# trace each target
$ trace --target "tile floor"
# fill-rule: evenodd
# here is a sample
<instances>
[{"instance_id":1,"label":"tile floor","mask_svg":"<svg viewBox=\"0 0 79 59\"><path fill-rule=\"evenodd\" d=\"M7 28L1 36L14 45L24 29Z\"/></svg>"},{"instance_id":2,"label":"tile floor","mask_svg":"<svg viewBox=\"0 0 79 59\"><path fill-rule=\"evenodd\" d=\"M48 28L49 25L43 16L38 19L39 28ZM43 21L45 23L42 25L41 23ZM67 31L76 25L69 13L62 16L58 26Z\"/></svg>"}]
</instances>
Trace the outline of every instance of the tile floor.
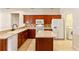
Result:
<instances>
[{"instance_id":1,"label":"tile floor","mask_svg":"<svg viewBox=\"0 0 79 59\"><path fill-rule=\"evenodd\" d=\"M27 39L23 45L19 48L19 51L35 51L35 39Z\"/></svg>"},{"instance_id":2,"label":"tile floor","mask_svg":"<svg viewBox=\"0 0 79 59\"><path fill-rule=\"evenodd\" d=\"M54 40L54 51L73 51L72 44L72 40Z\"/></svg>"},{"instance_id":3,"label":"tile floor","mask_svg":"<svg viewBox=\"0 0 79 59\"><path fill-rule=\"evenodd\" d=\"M54 45L53 43L54 47L54 51L73 51L72 46L72 40L54 40ZM28 39L19 49L19 51L35 51L35 39Z\"/></svg>"}]
</instances>

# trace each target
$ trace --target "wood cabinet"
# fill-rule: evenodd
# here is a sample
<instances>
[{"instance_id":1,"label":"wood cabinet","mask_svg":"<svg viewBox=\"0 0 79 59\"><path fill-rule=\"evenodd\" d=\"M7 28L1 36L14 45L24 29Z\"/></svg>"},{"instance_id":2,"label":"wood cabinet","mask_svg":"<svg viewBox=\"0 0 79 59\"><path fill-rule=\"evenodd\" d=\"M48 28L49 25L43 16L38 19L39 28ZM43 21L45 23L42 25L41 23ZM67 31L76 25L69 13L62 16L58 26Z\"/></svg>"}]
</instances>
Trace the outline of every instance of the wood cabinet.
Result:
<instances>
[{"instance_id":1,"label":"wood cabinet","mask_svg":"<svg viewBox=\"0 0 79 59\"><path fill-rule=\"evenodd\" d=\"M18 48L20 48L23 43L28 39L26 38L35 38L36 31L34 30L36 29L30 29L26 30L22 32L21 31L18 35Z\"/></svg>"},{"instance_id":2,"label":"wood cabinet","mask_svg":"<svg viewBox=\"0 0 79 59\"><path fill-rule=\"evenodd\" d=\"M0 51L7 51L7 39L0 39Z\"/></svg>"},{"instance_id":3,"label":"wood cabinet","mask_svg":"<svg viewBox=\"0 0 79 59\"><path fill-rule=\"evenodd\" d=\"M29 22L29 19L32 17L28 16L24 16L24 22L25 24L28 20Z\"/></svg>"},{"instance_id":4,"label":"wood cabinet","mask_svg":"<svg viewBox=\"0 0 79 59\"><path fill-rule=\"evenodd\" d=\"M36 51L53 51L53 38L36 38Z\"/></svg>"},{"instance_id":5,"label":"wood cabinet","mask_svg":"<svg viewBox=\"0 0 79 59\"><path fill-rule=\"evenodd\" d=\"M25 24L28 20L29 22L32 21L32 24L36 24L36 19L44 19L44 24L50 24L52 19L61 19L61 15L24 15L23 19L24 17L24 22Z\"/></svg>"},{"instance_id":6,"label":"wood cabinet","mask_svg":"<svg viewBox=\"0 0 79 59\"><path fill-rule=\"evenodd\" d=\"M28 36L28 30L26 30L24 31L19 33L18 36L18 48L27 40Z\"/></svg>"},{"instance_id":7,"label":"wood cabinet","mask_svg":"<svg viewBox=\"0 0 79 59\"><path fill-rule=\"evenodd\" d=\"M22 44L26 41L28 36L27 37L28 33L28 30L26 30L22 32Z\"/></svg>"},{"instance_id":8,"label":"wood cabinet","mask_svg":"<svg viewBox=\"0 0 79 59\"><path fill-rule=\"evenodd\" d=\"M19 33L18 36L18 49L21 45L22 37L22 33Z\"/></svg>"},{"instance_id":9,"label":"wood cabinet","mask_svg":"<svg viewBox=\"0 0 79 59\"><path fill-rule=\"evenodd\" d=\"M50 24L52 19L52 17L48 15L45 15L44 18L44 24Z\"/></svg>"},{"instance_id":10,"label":"wood cabinet","mask_svg":"<svg viewBox=\"0 0 79 59\"><path fill-rule=\"evenodd\" d=\"M35 38L36 32L36 30L34 29L28 29L28 38Z\"/></svg>"}]
</instances>

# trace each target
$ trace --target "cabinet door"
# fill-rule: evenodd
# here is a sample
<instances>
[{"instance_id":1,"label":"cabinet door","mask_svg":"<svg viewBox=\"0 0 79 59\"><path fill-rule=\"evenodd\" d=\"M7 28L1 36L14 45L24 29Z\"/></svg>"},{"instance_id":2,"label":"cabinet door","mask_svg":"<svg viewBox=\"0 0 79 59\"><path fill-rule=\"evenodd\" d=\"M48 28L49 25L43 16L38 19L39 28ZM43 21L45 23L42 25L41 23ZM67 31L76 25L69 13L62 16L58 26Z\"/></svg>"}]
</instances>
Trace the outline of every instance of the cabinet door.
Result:
<instances>
[{"instance_id":1,"label":"cabinet door","mask_svg":"<svg viewBox=\"0 0 79 59\"><path fill-rule=\"evenodd\" d=\"M24 31L18 34L18 48L25 42L28 37L28 30L27 30L25 31Z\"/></svg>"},{"instance_id":2,"label":"cabinet door","mask_svg":"<svg viewBox=\"0 0 79 59\"><path fill-rule=\"evenodd\" d=\"M29 16L24 15L24 23L29 22L29 21L31 17Z\"/></svg>"},{"instance_id":3,"label":"cabinet door","mask_svg":"<svg viewBox=\"0 0 79 59\"><path fill-rule=\"evenodd\" d=\"M27 40L28 36L28 30L26 30L25 35L25 40Z\"/></svg>"},{"instance_id":4,"label":"cabinet door","mask_svg":"<svg viewBox=\"0 0 79 59\"><path fill-rule=\"evenodd\" d=\"M18 48L21 46L22 42L22 36L20 32L18 35Z\"/></svg>"},{"instance_id":5,"label":"cabinet door","mask_svg":"<svg viewBox=\"0 0 79 59\"><path fill-rule=\"evenodd\" d=\"M26 37L27 31L23 31L22 34L22 45L26 40L27 38Z\"/></svg>"},{"instance_id":6,"label":"cabinet door","mask_svg":"<svg viewBox=\"0 0 79 59\"><path fill-rule=\"evenodd\" d=\"M24 42L24 32L22 32L21 35L21 46Z\"/></svg>"},{"instance_id":7,"label":"cabinet door","mask_svg":"<svg viewBox=\"0 0 79 59\"><path fill-rule=\"evenodd\" d=\"M7 51L7 39L0 39L0 51Z\"/></svg>"},{"instance_id":8,"label":"cabinet door","mask_svg":"<svg viewBox=\"0 0 79 59\"><path fill-rule=\"evenodd\" d=\"M53 51L53 38L36 38L36 51Z\"/></svg>"},{"instance_id":9,"label":"cabinet door","mask_svg":"<svg viewBox=\"0 0 79 59\"><path fill-rule=\"evenodd\" d=\"M29 29L28 32L28 36L29 34L28 38L35 38L35 29Z\"/></svg>"}]
</instances>

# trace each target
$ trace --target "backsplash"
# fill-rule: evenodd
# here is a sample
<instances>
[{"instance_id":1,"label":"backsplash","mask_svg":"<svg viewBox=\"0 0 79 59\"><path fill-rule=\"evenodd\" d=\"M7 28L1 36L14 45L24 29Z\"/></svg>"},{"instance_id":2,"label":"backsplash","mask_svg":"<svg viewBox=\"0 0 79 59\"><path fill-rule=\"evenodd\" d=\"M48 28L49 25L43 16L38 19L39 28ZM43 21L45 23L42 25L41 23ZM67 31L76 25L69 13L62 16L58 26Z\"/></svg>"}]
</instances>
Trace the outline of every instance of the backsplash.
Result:
<instances>
[{"instance_id":1,"label":"backsplash","mask_svg":"<svg viewBox=\"0 0 79 59\"><path fill-rule=\"evenodd\" d=\"M26 27L31 26L36 27L36 24L30 24L32 25L27 24L25 25ZM51 24L44 24L44 27L51 27Z\"/></svg>"},{"instance_id":2,"label":"backsplash","mask_svg":"<svg viewBox=\"0 0 79 59\"><path fill-rule=\"evenodd\" d=\"M44 27L51 27L51 24L44 24Z\"/></svg>"}]
</instances>

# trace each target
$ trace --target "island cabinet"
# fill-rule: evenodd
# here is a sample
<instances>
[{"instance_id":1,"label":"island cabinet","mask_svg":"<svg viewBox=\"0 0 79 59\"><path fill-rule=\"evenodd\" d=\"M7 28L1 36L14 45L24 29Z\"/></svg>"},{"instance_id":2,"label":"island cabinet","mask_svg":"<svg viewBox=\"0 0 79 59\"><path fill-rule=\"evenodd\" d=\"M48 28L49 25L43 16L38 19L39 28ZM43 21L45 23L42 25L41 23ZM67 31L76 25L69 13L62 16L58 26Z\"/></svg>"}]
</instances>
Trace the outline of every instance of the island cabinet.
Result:
<instances>
[{"instance_id":1,"label":"island cabinet","mask_svg":"<svg viewBox=\"0 0 79 59\"><path fill-rule=\"evenodd\" d=\"M35 38L36 32L36 30L34 29L28 29L28 38Z\"/></svg>"},{"instance_id":2,"label":"island cabinet","mask_svg":"<svg viewBox=\"0 0 79 59\"><path fill-rule=\"evenodd\" d=\"M18 48L21 47L22 44L27 40L28 36L28 30L25 30L25 31L18 33Z\"/></svg>"},{"instance_id":3,"label":"island cabinet","mask_svg":"<svg viewBox=\"0 0 79 59\"><path fill-rule=\"evenodd\" d=\"M53 51L53 38L36 38L36 51Z\"/></svg>"},{"instance_id":4,"label":"island cabinet","mask_svg":"<svg viewBox=\"0 0 79 59\"><path fill-rule=\"evenodd\" d=\"M53 51L53 35L52 31L40 31L42 32L37 32L36 35L36 45L35 43L36 47L36 51Z\"/></svg>"}]
</instances>

